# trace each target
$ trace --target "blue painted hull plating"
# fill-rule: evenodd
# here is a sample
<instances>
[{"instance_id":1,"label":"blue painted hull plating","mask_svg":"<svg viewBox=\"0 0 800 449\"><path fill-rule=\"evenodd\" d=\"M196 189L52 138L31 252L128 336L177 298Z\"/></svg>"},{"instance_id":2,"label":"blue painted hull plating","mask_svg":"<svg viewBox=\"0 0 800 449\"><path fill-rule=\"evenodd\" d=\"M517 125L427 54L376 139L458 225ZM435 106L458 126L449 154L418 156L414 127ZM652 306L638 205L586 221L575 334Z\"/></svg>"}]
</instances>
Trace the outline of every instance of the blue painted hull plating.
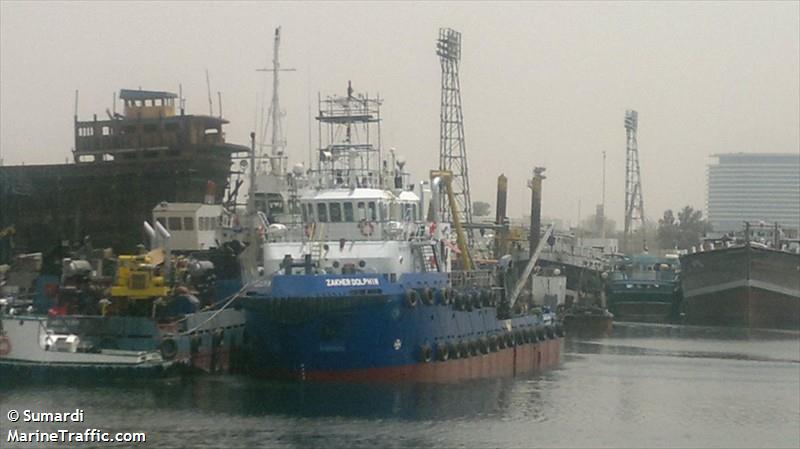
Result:
<instances>
[{"instance_id":1,"label":"blue painted hull plating","mask_svg":"<svg viewBox=\"0 0 800 449\"><path fill-rule=\"evenodd\" d=\"M380 275L295 275L274 277L270 290L250 292L244 300L248 341L246 348L255 373L271 377L315 378L334 379L395 377L417 377L414 373L426 373L424 377L446 364L455 377L483 377L462 374L464 370L475 371L474 365L483 357L510 350L514 361L519 347L527 345L544 347L547 339L558 343L556 328L542 315L524 315L505 320L497 319L497 308L490 303L474 301L467 307L445 301L446 274L438 273L405 274L395 283ZM460 362L459 369L451 369Z\"/></svg>"}]
</instances>

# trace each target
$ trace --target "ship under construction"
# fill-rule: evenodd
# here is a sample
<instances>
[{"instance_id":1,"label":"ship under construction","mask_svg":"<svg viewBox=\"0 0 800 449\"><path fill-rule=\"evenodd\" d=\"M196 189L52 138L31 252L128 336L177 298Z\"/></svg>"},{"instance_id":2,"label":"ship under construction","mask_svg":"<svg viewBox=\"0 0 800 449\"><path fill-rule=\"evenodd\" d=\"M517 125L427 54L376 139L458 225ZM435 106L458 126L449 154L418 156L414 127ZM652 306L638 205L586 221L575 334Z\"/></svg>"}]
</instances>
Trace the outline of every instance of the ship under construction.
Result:
<instances>
[{"instance_id":1,"label":"ship under construction","mask_svg":"<svg viewBox=\"0 0 800 449\"><path fill-rule=\"evenodd\" d=\"M228 185L232 159L236 154L250 151L244 146L226 143L222 126L229 122L221 117L185 114L181 97L171 92L122 89L119 96L124 106L123 114L108 112L108 120L79 121L75 115L73 162L65 164L0 166L0 230L6 230L6 253L42 251L47 252L63 246L66 241L73 245L90 238L94 246L111 247L118 251L130 251L143 241L142 222L151 218L153 208L161 202L221 202ZM176 102L180 111L176 115Z\"/></svg>"}]
</instances>

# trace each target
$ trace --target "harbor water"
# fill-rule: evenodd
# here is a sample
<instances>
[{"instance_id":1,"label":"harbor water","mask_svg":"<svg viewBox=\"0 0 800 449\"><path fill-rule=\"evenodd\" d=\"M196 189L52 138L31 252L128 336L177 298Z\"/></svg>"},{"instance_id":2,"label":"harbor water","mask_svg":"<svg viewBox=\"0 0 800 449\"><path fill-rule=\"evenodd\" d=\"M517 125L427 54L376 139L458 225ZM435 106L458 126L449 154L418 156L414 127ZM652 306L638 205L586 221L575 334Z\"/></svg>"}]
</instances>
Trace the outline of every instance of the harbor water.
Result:
<instances>
[{"instance_id":1,"label":"harbor water","mask_svg":"<svg viewBox=\"0 0 800 449\"><path fill-rule=\"evenodd\" d=\"M0 425L3 447L51 447L46 444L7 443L9 430L22 432L97 429L110 432L146 432L147 442L132 447L215 448L286 447L492 448L567 447L741 447L800 448L800 334L793 332L754 331L699 327L617 323L611 338L566 340L561 366L545 373L522 378L485 380L447 385L370 385L263 381L240 376L211 376L137 384L103 384L81 383L23 384L0 378ZM48 412L83 410L85 420L80 423L10 423L7 411L27 409Z\"/></svg>"}]
</instances>

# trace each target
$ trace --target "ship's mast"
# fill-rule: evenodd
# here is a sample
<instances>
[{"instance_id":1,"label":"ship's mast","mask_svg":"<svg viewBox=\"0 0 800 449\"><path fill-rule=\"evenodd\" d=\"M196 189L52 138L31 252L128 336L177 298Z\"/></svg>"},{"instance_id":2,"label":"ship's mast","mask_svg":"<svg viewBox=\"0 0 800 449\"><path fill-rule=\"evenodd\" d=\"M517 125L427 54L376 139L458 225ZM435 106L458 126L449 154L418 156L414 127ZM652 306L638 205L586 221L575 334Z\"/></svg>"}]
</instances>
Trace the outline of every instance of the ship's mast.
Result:
<instances>
[{"instance_id":1,"label":"ship's mast","mask_svg":"<svg viewBox=\"0 0 800 449\"><path fill-rule=\"evenodd\" d=\"M383 184L383 174L380 164L381 159L380 138L380 108L382 101L379 96L371 97L365 94L356 94L348 80L347 96L330 96L319 100L319 111L317 116L320 144L317 169L322 184L331 187L350 187L381 188Z\"/></svg>"},{"instance_id":2,"label":"ship's mast","mask_svg":"<svg viewBox=\"0 0 800 449\"><path fill-rule=\"evenodd\" d=\"M270 152L270 168L271 174L276 175L282 174L285 169L284 165L286 141L283 135L281 120L283 113L280 108L279 91L279 72L284 71L293 71L297 70L293 68L281 69L279 55L280 45L280 35L281 27L275 28L273 51L272 68L257 69L258 71L269 72L273 72L273 88L271 105L269 112L268 125L264 127L260 139L261 143L260 147L263 149L265 139L266 137L267 129L271 127ZM263 150L259 154L259 158L264 159Z\"/></svg>"}]
</instances>

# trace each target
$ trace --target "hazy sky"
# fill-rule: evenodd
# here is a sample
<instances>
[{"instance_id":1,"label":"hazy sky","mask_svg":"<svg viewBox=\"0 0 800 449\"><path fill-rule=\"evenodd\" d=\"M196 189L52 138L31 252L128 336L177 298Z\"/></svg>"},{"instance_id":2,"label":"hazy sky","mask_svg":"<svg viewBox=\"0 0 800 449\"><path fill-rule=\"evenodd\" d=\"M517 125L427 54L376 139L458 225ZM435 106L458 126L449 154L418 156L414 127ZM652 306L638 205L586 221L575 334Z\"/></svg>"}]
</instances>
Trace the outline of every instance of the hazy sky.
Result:
<instances>
[{"instance_id":1,"label":"hazy sky","mask_svg":"<svg viewBox=\"0 0 800 449\"><path fill-rule=\"evenodd\" d=\"M597 2L567 3L388 3L280 3L102 2L26 3L1 0L0 5L0 151L6 165L62 162L72 155L74 91L80 89L79 118L103 117L120 87L176 91L181 82L189 113L208 113L205 70L209 70L216 112L216 91L222 91L223 115L232 122L225 131L230 142L246 144L267 84L264 73L254 72L271 61L273 29L282 25L282 65L299 71L283 75L281 95L291 162L307 160L309 144L309 105L315 108L317 92L343 94L350 79L355 89L384 96L383 148L396 147L418 180L438 163L440 65L434 49L439 26L462 31L461 84L473 200L494 201L495 176L505 172L510 181L510 214L517 217L527 210L530 195L524 184L534 165L547 166L543 214L576 221L580 200L582 217L592 213L601 196L602 150L607 152L607 212L621 224L624 209L625 134L623 120L625 108L639 111L639 143L646 216L656 218L667 208L704 207L706 165L711 154L723 152L800 152L800 2L709 3Z\"/></svg>"}]
</instances>

